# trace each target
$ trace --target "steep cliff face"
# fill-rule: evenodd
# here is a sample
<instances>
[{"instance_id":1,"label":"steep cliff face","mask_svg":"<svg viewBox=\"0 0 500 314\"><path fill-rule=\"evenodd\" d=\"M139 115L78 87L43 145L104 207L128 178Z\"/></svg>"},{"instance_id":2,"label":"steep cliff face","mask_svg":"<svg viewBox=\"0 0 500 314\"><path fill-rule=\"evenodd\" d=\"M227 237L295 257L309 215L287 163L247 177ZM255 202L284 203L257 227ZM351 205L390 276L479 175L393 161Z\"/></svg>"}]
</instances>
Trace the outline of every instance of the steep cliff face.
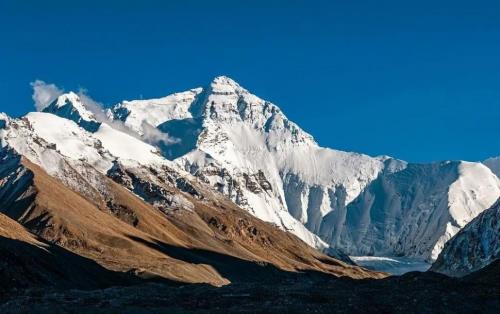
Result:
<instances>
[{"instance_id":1,"label":"steep cliff face","mask_svg":"<svg viewBox=\"0 0 500 314\"><path fill-rule=\"evenodd\" d=\"M479 163L457 162L443 162L429 165L409 164L405 169L391 173L384 172L379 178L372 182L362 194L342 211L334 212L325 220L337 225L333 229L326 223L321 235L324 239L330 239L329 243L355 255L403 256L420 258L429 261L435 260L446 242L472 219L493 202L499 193L498 179L485 167Z\"/></svg>"},{"instance_id":2,"label":"steep cliff face","mask_svg":"<svg viewBox=\"0 0 500 314\"><path fill-rule=\"evenodd\" d=\"M483 268L497 261L500 257L500 199L490 208L483 212L469 223L445 244L444 248L436 261L430 269L450 276L464 276Z\"/></svg>"}]
</instances>

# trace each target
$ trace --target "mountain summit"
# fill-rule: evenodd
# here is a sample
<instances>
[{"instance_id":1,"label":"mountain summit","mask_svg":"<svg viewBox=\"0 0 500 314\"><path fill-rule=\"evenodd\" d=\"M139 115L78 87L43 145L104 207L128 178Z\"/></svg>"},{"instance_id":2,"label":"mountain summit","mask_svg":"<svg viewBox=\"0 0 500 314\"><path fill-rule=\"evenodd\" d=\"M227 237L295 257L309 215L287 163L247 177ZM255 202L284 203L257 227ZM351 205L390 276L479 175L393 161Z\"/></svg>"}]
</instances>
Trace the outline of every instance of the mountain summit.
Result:
<instances>
[{"instance_id":1,"label":"mountain summit","mask_svg":"<svg viewBox=\"0 0 500 314\"><path fill-rule=\"evenodd\" d=\"M43 109L43 112L51 113L59 116L73 121L80 125L83 128L90 132L94 132L99 129L100 123L96 119L93 113L87 107L83 102L80 96L73 92L68 92L70 93L63 94L57 97L53 102Z\"/></svg>"}]
</instances>

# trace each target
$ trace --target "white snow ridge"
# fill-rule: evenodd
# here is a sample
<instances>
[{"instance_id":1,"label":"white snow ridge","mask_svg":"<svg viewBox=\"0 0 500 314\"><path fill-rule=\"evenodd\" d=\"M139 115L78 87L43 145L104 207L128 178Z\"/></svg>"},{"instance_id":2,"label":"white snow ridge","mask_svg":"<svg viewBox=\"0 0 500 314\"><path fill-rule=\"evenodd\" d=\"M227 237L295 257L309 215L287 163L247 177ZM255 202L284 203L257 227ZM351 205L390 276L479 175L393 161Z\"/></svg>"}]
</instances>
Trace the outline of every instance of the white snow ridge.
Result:
<instances>
[{"instance_id":1,"label":"white snow ridge","mask_svg":"<svg viewBox=\"0 0 500 314\"><path fill-rule=\"evenodd\" d=\"M143 165L166 165L185 175L189 173L257 217L293 233L312 246L334 254L339 250L353 256L397 257L425 262L434 261L450 238L500 197L500 180L490 169L497 169L488 164L453 161L428 164L412 164L389 157L375 157L320 147L313 137L287 118L279 107L252 94L230 78L222 76L214 79L207 87L194 89L157 99L124 101L111 108L109 114L110 124L120 121L137 135L145 137L151 127L179 140L175 142L161 142L155 147L110 126L105 122L96 120L74 93L62 95L41 113L30 113L25 118L9 121L17 127L0 126L0 136L3 143L14 148L53 174L58 173L59 162L52 158L51 150L56 150L74 163L82 159L104 174L112 167L114 161Z\"/></svg>"}]
</instances>

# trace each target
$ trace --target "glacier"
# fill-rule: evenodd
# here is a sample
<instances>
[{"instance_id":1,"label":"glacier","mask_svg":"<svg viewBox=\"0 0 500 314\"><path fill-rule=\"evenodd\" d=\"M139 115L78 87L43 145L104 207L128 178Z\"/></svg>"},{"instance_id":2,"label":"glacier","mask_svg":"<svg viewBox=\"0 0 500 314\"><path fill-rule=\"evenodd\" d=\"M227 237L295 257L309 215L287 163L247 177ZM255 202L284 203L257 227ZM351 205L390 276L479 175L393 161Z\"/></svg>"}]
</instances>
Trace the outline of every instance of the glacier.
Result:
<instances>
[{"instance_id":1,"label":"glacier","mask_svg":"<svg viewBox=\"0 0 500 314\"><path fill-rule=\"evenodd\" d=\"M365 256L354 256L350 258L352 258L356 264L365 268L373 270L382 271L388 273L392 275L401 275L410 272L424 272L428 270L431 266L431 264L422 260L412 258L404 257L387 257Z\"/></svg>"}]
</instances>

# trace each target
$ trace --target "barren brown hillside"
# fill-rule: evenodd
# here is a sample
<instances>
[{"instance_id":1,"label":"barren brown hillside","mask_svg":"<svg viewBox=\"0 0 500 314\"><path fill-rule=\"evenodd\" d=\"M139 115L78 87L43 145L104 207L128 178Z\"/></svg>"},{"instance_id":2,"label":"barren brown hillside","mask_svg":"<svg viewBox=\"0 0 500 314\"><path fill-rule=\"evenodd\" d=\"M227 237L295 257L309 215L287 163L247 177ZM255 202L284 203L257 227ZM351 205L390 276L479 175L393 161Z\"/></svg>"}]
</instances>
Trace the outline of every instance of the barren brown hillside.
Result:
<instances>
[{"instance_id":1,"label":"barren brown hillside","mask_svg":"<svg viewBox=\"0 0 500 314\"><path fill-rule=\"evenodd\" d=\"M144 278L162 278L178 282L199 283L209 283L218 286L240 280L267 280L279 275L283 271L302 272L307 271L328 273L337 276L347 276L355 278L380 277L384 275L345 264L316 251L292 235L253 217L224 199L202 201L178 190L172 192L181 193L194 204L194 208L163 211L145 202L119 184L104 176L100 180L106 187L105 195L84 196L72 190L29 161L24 159L17 165L11 161L9 168L22 178L22 185L10 187L12 197L2 199L0 210L46 241L71 251L84 258L95 261L110 271L128 272ZM23 242L38 248L37 240L25 234ZM3 178L8 177L4 166ZM83 179L81 185L90 184ZM14 228L9 234L17 234Z\"/></svg>"},{"instance_id":2,"label":"barren brown hillside","mask_svg":"<svg viewBox=\"0 0 500 314\"><path fill-rule=\"evenodd\" d=\"M73 253L58 246L47 242L32 234L17 222L0 213L0 294L11 292L13 288L27 288L37 286L47 286L65 288L95 288L121 284L130 284L140 282L133 276L108 270L92 260Z\"/></svg>"}]
</instances>

